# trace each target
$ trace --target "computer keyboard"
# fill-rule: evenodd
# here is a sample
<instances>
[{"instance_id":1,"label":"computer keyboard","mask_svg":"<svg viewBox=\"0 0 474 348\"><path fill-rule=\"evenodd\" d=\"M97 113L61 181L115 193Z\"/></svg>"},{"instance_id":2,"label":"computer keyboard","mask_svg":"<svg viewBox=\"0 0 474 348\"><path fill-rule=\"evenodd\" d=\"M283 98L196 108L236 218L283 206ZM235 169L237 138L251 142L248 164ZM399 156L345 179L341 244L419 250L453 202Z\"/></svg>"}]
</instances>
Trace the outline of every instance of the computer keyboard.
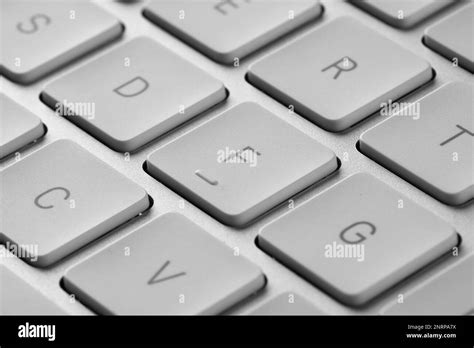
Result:
<instances>
[{"instance_id":1,"label":"computer keyboard","mask_svg":"<svg viewBox=\"0 0 474 348\"><path fill-rule=\"evenodd\" d=\"M385 315L409 315L414 312L420 315L436 315L440 313L451 315L469 314L474 315L473 307L465 304L472 302L472 295L474 292L474 288L472 280L472 268L474 255L472 254L446 269L437 277L432 279L409 291L402 304L394 300L385 307L381 313ZM442 301L439 300L440 294L448 294L448 301ZM408 306L403 306L403 303L408 304Z\"/></svg>"},{"instance_id":2,"label":"computer keyboard","mask_svg":"<svg viewBox=\"0 0 474 348\"><path fill-rule=\"evenodd\" d=\"M1 17L0 98L0 314L250 314L254 315L315 314L474 314L474 166L473 1L407 0L292 0L106 1L0 0Z\"/></svg>"},{"instance_id":3,"label":"computer keyboard","mask_svg":"<svg viewBox=\"0 0 474 348\"><path fill-rule=\"evenodd\" d=\"M92 62L60 78L45 86L41 98L55 111L60 104L63 110L70 110L69 103L74 107L87 109L81 113L74 113L68 118L116 151L132 152L189 119L219 103L227 97L223 83L163 47L151 39L141 37L132 40ZM94 99L94 107L88 108L87 101ZM105 90L104 85L111 87ZM129 125L123 127L124 122Z\"/></svg>"},{"instance_id":4,"label":"computer keyboard","mask_svg":"<svg viewBox=\"0 0 474 348\"><path fill-rule=\"evenodd\" d=\"M0 93L0 101L2 108L0 117L2 128L2 143L0 149L0 160L7 156L35 141L37 139L43 136L45 129L40 119L35 115L2 93Z\"/></svg>"},{"instance_id":5,"label":"computer keyboard","mask_svg":"<svg viewBox=\"0 0 474 348\"><path fill-rule=\"evenodd\" d=\"M452 4L454 1L446 0L416 0L418 1L406 0L389 1L383 0L355 0L351 3L365 10L389 24L395 27L402 28L409 28L414 26L438 11Z\"/></svg>"},{"instance_id":6,"label":"computer keyboard","mask_svg":"<svg viewBox=\"0 0 474 348\"><path fill-rule=\"evenodd\" d=\"M350 17L341 17L325 25L250 66L248 76L250 82L284 104L293 105L296 112L313 121L316 125L333 132L343 131L380 109L381 103L390 99L395 100L427 82L432 78L433 74L429 63L397 45Z\"/></svg>"},{"instance_id":7,"label":"computer keyboard","mask_svg":"<svg viewBox=\"0 0 474 348\"><path fill-rule=\"evenodd\" d=\"M418 100L420 111L419 115L407 115L391 118L384 122L365 132L361 135L360 148L362 152L419 187L434 197L447 204L456 205L463 204L474 198L474 185L472 171L474 164L473 149L472 144L474 133L470 131L473 121L470 115L473 108L474 95L472 85L452 82ZM422 117L422 113L428 113L430 117Z\"/></svg>"},{"instance_id":8,"label":"computer keyboard","mask_svg":"<svg viewBox=\"0 0 474 348\"><path fill-rule=\"evenodd\" d=\"M4 209L2 213L2 233L5 239L17 245L38 245L37 253L29 254L23 257L35 266L42 267L48 266L95 239L146 210L150 204L146 191L75 143L69 140L58 140L2 171L2 202ZM31 202L31 192L35 193Z\"/></svg>"},{"instance_id":9,"label":"computer keyboard","mask_svg":"<svg viewBox=\"0 0 474 348\"><path fill-rule=\"evenodd\" d=\"M474 73L474 53L471 44L467 41L461 39L467 33L472 32L472 19L473 5L469 7L463 8L451 15L429 27L425 30L424 41L427 46L440 54L453 61L454 64L458 64L472 73Z\"/></svg>"},{"instance_id":10,"label":"computer keyboard","mask_svg":"<svg viewBox=\"0 0 474 348\"><path fill-rule=\"evenodd\" d=\"M358 306L363 305L388 288L393 286L430 262L451 251L458 243L458 237L450 225L406 198L368 174L358 173L351 176L292 211L264 226L258 237L258 245L265 251L318 286L348 305ZM345 247L354 245L362 247L351 249Z\"/></svg>"},{"instance_id":11,"label":"computer keyboard","mask_svg":"<svg viewBox=\"0 0 474 348\"><path fill-rule=\"evenodd\" d=\"M195 204L224 223L233 226L244 226L276 205L337 170L338 164L334 153L314 140L278 118L255 103L241 103L184 136L152 153L147 160L147 169L151 175L181 194ZM194 176L187 175L194 172Z\"/></svg>"},{"instance_id":12,"label":"computer keyboard","mask_svg":"<svg viewBox=\"0 0 474 348\"><path fill-rule=\"evenodd\" d=\"M184 41L218 62L226 64L238 64L240 60L263 46L307 22L321 16L322 8L318 2L310 0L294 1L289 8L286 1L276 1L269 2L261 1L214 1L204 5L199 1L177 0L179 1L163 1L151 2L144 8L144 15L156 24L165 28Z\"/></svg>"},{"instance_id":13,"label":"computer keyboard","mask_svg":"<svg viewBox=\"0 0 474 348\"><path fill-rule=\"evenodd\" d=\"M2 48L1 73L7 77L18 83L31 83L79 57L120 37L123 33L123 28L118 19L114 17L99 7L85 1L76 1L73 7L66 2L56 1L16 1L2 0Z\"/></svg>"},{"instance_id":14,"label":"computer keyboard","mask_svg":"<svg viewBox=\"0 0 474 348\"><path fill-rule=\"evenodd\" d=\"M258 267L244 257L234 255L232 250L181 215L169 213L153 221L106 249L69 270L64 277L65 288L75 294L93 309L102 314L162 314L166 315L187 314L218 314L262 288L265 283L265 277ZM128 257L126 251L128 247L130 251Z\"/></svg>"}]
</instances>

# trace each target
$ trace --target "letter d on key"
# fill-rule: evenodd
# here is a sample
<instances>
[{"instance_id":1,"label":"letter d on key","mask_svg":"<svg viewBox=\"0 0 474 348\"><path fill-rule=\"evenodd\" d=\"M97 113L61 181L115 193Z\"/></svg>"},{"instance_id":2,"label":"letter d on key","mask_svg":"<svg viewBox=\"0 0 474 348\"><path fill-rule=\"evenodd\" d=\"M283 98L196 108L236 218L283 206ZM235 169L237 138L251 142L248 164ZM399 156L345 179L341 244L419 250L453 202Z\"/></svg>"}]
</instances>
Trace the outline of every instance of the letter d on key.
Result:
<instances>
[{"instance_id":1,"label":"letter d on key","mask_svg":"<svg viewBox=\"0 0 474 348\"><path fill-rule=\"evenodd\" d=\"M124 97L133 97L138 95L142 93L148 89L149 85L149 83L143 78L139 76L136 77L126 82L113 90L115 92L121 96Z\"/></svg>"}]
</instances>

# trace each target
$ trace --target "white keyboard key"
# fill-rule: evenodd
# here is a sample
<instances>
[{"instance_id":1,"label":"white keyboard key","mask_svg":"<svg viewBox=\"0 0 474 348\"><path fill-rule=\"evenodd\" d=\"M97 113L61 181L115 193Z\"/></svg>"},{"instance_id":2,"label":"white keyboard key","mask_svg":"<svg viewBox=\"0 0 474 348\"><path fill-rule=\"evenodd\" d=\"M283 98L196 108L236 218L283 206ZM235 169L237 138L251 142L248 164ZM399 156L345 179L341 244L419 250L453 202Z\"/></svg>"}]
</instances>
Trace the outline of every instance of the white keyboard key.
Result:
<instances>
[{"instance_id":1,"label":"white keyboard key","mask_svg":"<svg viewBox=\"0 0 474 348\"><path fill-rule=\"evenodd\" d=\"M2 93L0 93L0 159L18 150L44 135L45 129L40 119L35 115L30 112Z\"/></svg>"},{"instance_id":2,"label":"white keyboard key","mask_svg":"<svg viewBox=\"0 0 474 348\"><path fill-rule=\"evenodd\" d=\"M198 1L180 0L150 1L144 11L145 16L158 25L164 28L213 59L222 63L231 64L236 58L241 59L270 42L311 20L316 18L323 12L318 0L289 0L267 1L233 0L202 0Z\"/></svg>"},{"instance_id":3,"label":"white keyboard key","mask_svg":"<svg viewBox=\"0 0 474 348\"><path fill-rule=\"evenodd\" d=\"M456 205L462 204L474 198L474 161L473 154L474 144L473 111L474 89L473 85L464 83L450 83L429 94L387 120L363 133L360 140L360 150L364 153L436 198L447 204Z\"/></svg>"},{"instance_id":4,"label":"white keyboard key","mask_svg":"<svg viewBox=\"0 0 474 348\"><path fill-rule=\"evenodd\" d=\"M53 302L52 302L36 289L24 280L18 275L13 272L6 267L0 264L0 315L65 315L65 312Z\"/></svg>"},{"instance_id":5,"label":"white keyboard key","mask_svg":"<svg viewBox=\"0 0 474 348\"><path fill-rule=\"evenodd\" d=\"M258 268L242 256L235 256L234 251L182 216L175 214L166 214L154 220L117 242L69 270L64 278L64 285L69 292L73 293L84 303L100 314L138 315L219 314L263 287L265 283L265 277Z\"/></svg>"},{"instance_id":6,"label":"white keyboard key","mask_svg":"<svg viewBox=\"0 0 474 348\"><path fill-rule=\"evenodd\" d=\"M0 73L13 81L24 84L31 83L90 51L103 45L121 36L124 29L119 21L99 7L86 1L73 1L69 2L57 1L40 1L2 0L2 8L0 26L2 34L2 47L0 59Z\"/></svg>"},{"instance_id":7,"label":"white keyboard key","mask_svg":"<svg viewBox=\"0 0 474 348\"><path fill-rule=\"evenodd\" d=\"M427 62L352 18L344 17L335 20L318 29L313 31L276 52L251 65L248 76L250 82L286 105L293 105L296 112L309 119L321 127L331 131L343 131L381 108L381 103L397 99L432 79L432 69Z\"/></svg>"},{"instance_id":8,"label":"white keyboard key","mask_svg":"<svg viewBox=\"0 0 474 348\"><path fill-rule=\"evenodd\" d=\"M152 153L147 160L147 169L152 176L164 183L224 223L235 226L243 226L281 202L328 175L337 169L337 159L334 153L311 138L280 119L274 114L254 103L247 102L237 105L217 117Z\"/></svg>"},{"instance_id":9,"label":"white keyboard key","mask_svg":"<svg viewBox=\"0 0 474 348\"><path fill-rule=\"evenodd\" d=\"M118 151L131 152L218 103L226 98L226 92L223 84L206 73L149 38L139 37L125 44L47 85L42 94L43 101L55 110L112 148ZM74 115L69 115L70 110Z\"/></svg>"},{"instance_id":10,"label":"white keyboard key","mask_svg":"<svg viewBox=\"0 0 474 348\"><path fill-rule=\"evenodd\" d=\"M462 67L474 73L474 5L470 5L462 8L453 14L430 27L425 30L424 41L426 45L435 51L453 61L458 63Z\"/></svg>"},{"instance_id":11,"label":"white keyboard key","mask_svg":"<svg viewBox=\"0 0 474 348\"><path fill-rule=\"evenodd\" d=\"M303 297L297 294L288 292L281 294L265 303L250 313L250 315L319 315L323 315L324 313Z\"/></svg>"},{"instance_id":12,"label":"white keyboard key","mask_svg":"<svg viewBox=\"0 0 474 348\"><path fill-rule=\"evenodd\" d=\"M382 314L389 315L463 315L474 314L474 255L472 254L456 263L414 289L408 290L407 294L403 294L403 303L395 302L382 309Z\"/></svg>"},{"instance_id":13,"label":"white keyboard key","mask_svg":"<svg viewBox=\"0 0 474 348\"><path fill-rule=\"evenodd\" d=\"M26 250L26 246L34 246L24 259L34 266L48 266L137 215L147 209L149 202L147 193L136 184L69 140L59 140L35 152L0 172L2 187L0 218L2 222L2 232L0 236L0 242L8 241Z\"/></svg>"},{"instance_id":14,"label":"white keyboard key","mask_svg":"<svg viewBox=\"0 0 474 348\"><path fill-rule=\"evenodd\" d=\"M352 3L356 5L382 20L395 27L402 28L410 28L421 22L440 10L453 3L455 0L352 0Z\"/></svg>"},{"instance_id":15,"label":"white keyboard key","mask_svg":"<svg viewBox=\"0 0 474 348\"><path fill-rule=\"evenodd\" d=\"M421 268L448 252L459 243L458 236L450 225L370 175L360 173L351 176L307 202L263 227L258 237L258 245L265 251L327 292L346 304L356 306L364 304Z\"/></svg>"}]
</instances>

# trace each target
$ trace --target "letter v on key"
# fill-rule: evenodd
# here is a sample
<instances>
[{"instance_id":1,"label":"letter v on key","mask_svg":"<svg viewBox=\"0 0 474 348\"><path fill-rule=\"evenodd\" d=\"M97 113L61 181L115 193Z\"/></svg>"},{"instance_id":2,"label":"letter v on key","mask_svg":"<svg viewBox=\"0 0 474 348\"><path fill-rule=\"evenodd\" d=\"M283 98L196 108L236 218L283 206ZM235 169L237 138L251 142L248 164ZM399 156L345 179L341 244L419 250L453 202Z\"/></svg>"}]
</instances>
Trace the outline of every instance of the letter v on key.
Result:
<instances>
[{"instance_id":1,"label":"letter v on key","mask_svg":"<svg viewBox=\"0 0 474 348\"><path fill-rule=\"evenodd\" d=\"M182 272L171 275L160 279L159 276L165 269L170 263L170 262L168 259L161 267L152 277L148 282L147 284L150 285L152 285L168 280L182 276L186 274L185 272Z\"/></svg>"}]
</instances>

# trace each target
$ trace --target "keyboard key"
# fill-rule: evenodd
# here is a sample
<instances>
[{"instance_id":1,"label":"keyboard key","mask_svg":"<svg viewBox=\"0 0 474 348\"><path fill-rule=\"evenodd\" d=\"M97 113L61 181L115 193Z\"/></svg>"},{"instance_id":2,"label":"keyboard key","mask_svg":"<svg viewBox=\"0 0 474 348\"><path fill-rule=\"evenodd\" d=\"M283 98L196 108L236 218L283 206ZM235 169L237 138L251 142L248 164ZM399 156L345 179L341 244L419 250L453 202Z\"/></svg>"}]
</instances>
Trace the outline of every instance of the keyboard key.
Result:
<instances>
[{"instance_id":1,"label":"keyboard key","mask_svg":"<svg viewBox=\"0 0 474 348\"><path fill-rule=\"evenodd\" d=\"M363 9L394 27L403 28L410 28L421 22L440 10L453 3L453 0L351 0L353 4Z\"/></svg>"},{"instance_id":2,"label":"keyboard key","mask_svg":"<svg viewBox=\"0 0 474 348\"><path fill-rule=\"evenodd\" d=\"M28 1L6 0L2 2L2 11L0 25L2 36L2 48L0 58L0 73L13 81L24 84L32 83L73 60L121 36L123 32L123 28L119 21L97 6L85 1L64 2L58 1Z\"/></svg>"},{"instance_id":3,"label":"keyboard key","mask_svg":"<svg viewBox=\"0 0 474 348\"><path fill-rule=\"evenodd\" d=\"M309 119L319 126L331 131L343 131L381 108L381 103L397 99L430 80L432 76L432 69L427 62L351 18L343 17L333 21L274 53L253 64L248 73L248 81L286 105L293 105L296 112Z\"/></svg>"},{"instance_id":4,"label":"keyboard key","mask_svg":"<svg viewBox=\"0 0 474 348\"><path fill-rule=\"evenodd\" d=\"M218 103L226 98L226 92L223 84L206 73L149 38L141 37L128 42L120 47L46 86L42 94L43 101L59 114L63 115L113 149L118 151L131 152Z\"/></svg>"},{"instance_id":5,"label":"keyboard key","mask_svg":"<svg viewBox=\"0 0 474 348\"><path fill-rule=\"evenodd\" d=\"M166 1L160 0L151 2L144 10L144 15L156 24L162 27L216 61L228 64L234 63L235 58L240 59L307 22L320 16L322 10L319 1L313 0L284 0L268 2L262 1L238 0L204 0L198 1L178 0Z\"/></svg>"},{"instance_id":6,"label":"keyboard key","mask_svg":"<svg viewBox=\"0 0 474 348\"><path fill-rule=\"evenodd\" d=\"M474 14L474 5L470 5L462 8L453 14L430 27L425 30L424 41L426 45L435 51L451 60L456 59L458 64L472 73L474 73L474 36L473 32Z\"/></svg>"},{"instance_id":7,"label":"keyboard key","mask_svg":"<svg viewBox=\"0 0 474 348\"><path fill-rule=\"evenodd\" d=\"M362 134L360 141L360 151L446 204L457 205L465 203L474 197L474 187L473 158L472 153L474 146L473 111L474 89L473 85L462 83L450 83L431 93L407 107L385 121Z\"/></svg>"},{"instance_id":8,"label":"keyboard key","mask_svg":"<svg viewBox=\"0 0 474 348\"><path fill-rule=\"evenodd\" d=\"M8 207L0 210L0 221L2 221L2 232L0 242L8 241L20 248L26 250L24 246L36 246L26 253L25 260L34 266L48 266L144 211L150 205L147 193L136 184L69 140L59 140L26 157L22 160L8 167L0 172L3 192L0 198L1 207Z\"/></svg>"},{"instance_id":9,"label":"keyboard key","mask_svg":"<svg viewBox=\"0 0 474 348\"><path fill-rule=\"evenodd\" d=\"M299 295L293 293L287 292L288 293L283 293L265 303L250 313L250 315L320 315L325 314L321 311L305 298Z\"/></svg>"},{"instance_id":10,"label":"keyboard key","mask_svg":"<svg viewBox=\"0 0 474 348\"><path fill-rule=\"evenodd\" d=\"M264 286L265 278L259 269L242 256L235 256L234 251L185 218L177 214L172 213L161 216L102 251L69 270L64 278L65 288L98 313L127 315L132 314L155 315L203 314L219 314Z\"/></svg>"},{"instance_id":11,"label":"keyboard key","mask_svg":"<svg viewBox=\"0 0 474 348\"><path fill-rule=\"evenodd\" d=\"M337 159L334 153L255 103L246 102L234 107L189 133L152 153L147 160L147 169L152 176L164 183L225 224L236 226L243 226L281 202L315 182L325 177L337 169Z\"/></svg>"},{"instance_id":12,"label":"keyboard key","mask_svg":"<svg viewBox=\"0 0 474 348\"><path fill-rule=\"evenodd\" d=\"M0 264L0 315L65 315L66 313L23 279L11 271L6 267Z\"/></svg>"},{"instance_id":13,"label":"keyboard key","mask_svg":"<svg viewBox=\"0 0 474 348\"><path fill-rule=\"evenodd\" d=\"M15 102L4 94L0 93L0 159L16 151L44 135L45 129L40 119L35 115Z\"/></svg>"},{"instance_id":14,"label":"keyboard key","mask_svg":"<svg viewBox=\"0 0 474 348\"><path fill-rule=\"evenodd\" d=\"M472 254L458 262L416 288L408 291L403 297L403 303L396 302L387 306L382 310L382 314L389 315L461 315L474 314L474 255Z\"/></svg>"},{"instance_id":15,"label":"keyboard key","mask_svg":"<svg viewBox=\"0 0 474 348\"><path fill-rule=\"evenodd\" d=\"M351 176L304 204L263 227L258 236L258 246L269 254L345 304L357 306L365 304L406 277L448 252L458 244L458 237L451 226L432 213L424 209L368 174L359 173Z\"/></svg>"}]
</instances>

